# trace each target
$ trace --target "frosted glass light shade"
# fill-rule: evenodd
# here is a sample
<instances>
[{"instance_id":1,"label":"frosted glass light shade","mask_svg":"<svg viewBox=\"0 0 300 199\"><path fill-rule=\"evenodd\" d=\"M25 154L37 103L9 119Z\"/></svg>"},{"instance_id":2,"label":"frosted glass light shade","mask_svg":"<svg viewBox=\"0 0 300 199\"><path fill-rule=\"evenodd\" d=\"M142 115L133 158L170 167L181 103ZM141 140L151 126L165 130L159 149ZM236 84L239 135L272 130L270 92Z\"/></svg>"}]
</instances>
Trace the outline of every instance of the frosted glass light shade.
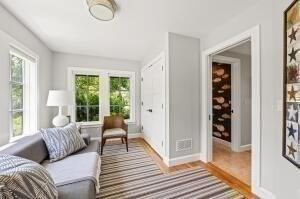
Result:
<instances>
[{"instance_id":1,"label":"frosted glass light shade","mask_svg":"<svg viewBox=\"0 0 300 199\"><path fill-rule=\"evenodd\" d=\"M47 106L64 106L73 105L72 92L68 91L60 90L50 90L48 95Z\"/></svg>"},{"instance_id":2,"label":"frosted glass light shade","mask_svg":"<svg viewBox=\"0 0 300 199\"><path fill-rule=\"evenodd\" d=\"M114 1L115 0L87 0L87 3L89 7L89 11L94 18L104 21L108 21L113 19L114 18L114 14L116 10L116 5Z\"/></svg>"}]
</instances>

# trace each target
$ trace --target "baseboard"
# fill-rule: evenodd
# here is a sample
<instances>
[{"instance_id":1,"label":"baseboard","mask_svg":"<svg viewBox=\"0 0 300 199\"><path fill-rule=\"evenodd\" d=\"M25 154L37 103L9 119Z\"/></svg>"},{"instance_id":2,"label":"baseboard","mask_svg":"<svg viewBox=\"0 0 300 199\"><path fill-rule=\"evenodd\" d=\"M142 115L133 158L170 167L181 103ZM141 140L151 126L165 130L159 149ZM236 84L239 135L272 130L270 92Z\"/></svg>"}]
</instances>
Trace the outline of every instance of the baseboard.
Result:
<instances>
[{"instance_id":1,"label":"baseboard","mask_svg":"<svg viewBox=\"0 0 300 199\"><path fill-rule=\"evenodd\" d=\"M215 142L219 144L221 144L227 147L231 147L231 143L229 142L216 137L213 137L213 142Z\"/></svg>"},{"instance_id":2,"label":"baseboard","mask_svg":"<svg viewBox=\"0 0 300 199\"><path fill-rule=\"evenodd\" d=\"M220 144L227 147L231 147L231 143L229 142L216 137L213 137L213 142ZM239 146L237 153L238 152L248 151L251 150L251 144L249 144L245 145Z\"/></svg>"},{"instance_id":3,"label":"baseboard","mask_svg":"<svg viewBox=\"0 0 300 199\"><path fill-rule=\"evenodd\" d=\"M170 159L166 158L163 158L164 163L169 167L175 166L177 165L184 164L196 161L199 161L200 159L200 153L195 153L197 154L188 155L175 158Z\"/></svg>"},{"instance_id":4,"label":"baseboard","mask_svg":"<svg viewBox=\"0 0 300 199\"><path fill-rule=\"evenodd\" d=\"M243 145L239 147L239 152L247 151L251 150L251 144L247 144L249 145Z\"/></svg>"},{"instance_id":5,"label":"baseboard","mask_svg":"<svg viewBox=\"0 0 300 199\"><path fill-rule=\"evenodd\" d=\"M97 140L101 141L101 137L91 137L91 140Z\"/></svg>"},{"instance_id":6,"label":"baseboard","mask_svg":"<svg viewBox=\"0 0 300 199\"><path fill-rule=\"evenodd\" d=\"M136 133L130 134L129 132L128 137L128 139L137 138L143 138L143 137L142 133ZM100 140L101 142L101 137L91 137L91 140Z\"/></svg>"},{"instance_id":7,"label":"baseboard","mask_svg":"<svg viewBox=\"0 0 300 199\"><path fill-rule=\"evenodd\" d=\"M143 138L143 134L141 133L131 133L133 134L129 133L128 136L129 139L136 138Z\"/></svg>"},{"instance_id":8,"label":"baseboard","mask_svg":"<svg viewBox=\"0 0 300 199\"><path fill-rule=\"evenodd\" d=\"M208 163L208 160L206 156L202 153L200 153L200 160L205 163Z\"/></svg>"},{"instance_id":9,"label":"baseboard","mask_svg":"<svg viewBox=\"0 0 300 199\"><path fill-rule=\"evenodd\" d=\"M252 192L259 197L263 199L276 199L276 197L273 193L266 189L262 187L253 187Z\"/></svg>"},{"instance_id":10,"label":"baseboard","mask_svg":"<svg viewBox=\"0 0 300 199\"><path fill-rule=\"evenodd\" d=\"M200 153L185 156L177 157L179 158L174 158L170 159L166 157L161 154L158 153L161 157L162 158L164 163L169 167L175 166L178 165L192 162L200 160ZM152 147L152 149L156 151L155 148L155 147L152 142L146 135L142 134L145 141L146 142Z\"/></svg>"}]
</instances>

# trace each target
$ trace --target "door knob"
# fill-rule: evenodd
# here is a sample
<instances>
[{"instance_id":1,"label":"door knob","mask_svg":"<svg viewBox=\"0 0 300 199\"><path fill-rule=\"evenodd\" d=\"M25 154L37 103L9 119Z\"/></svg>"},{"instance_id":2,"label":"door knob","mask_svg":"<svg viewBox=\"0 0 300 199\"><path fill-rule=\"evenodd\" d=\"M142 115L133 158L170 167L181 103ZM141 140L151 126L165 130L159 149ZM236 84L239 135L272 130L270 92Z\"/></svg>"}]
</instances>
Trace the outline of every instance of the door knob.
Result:
<instances>
[{"instance_id":1,"label":"door knob","mask_svg":"<svg viewBox=\"0 0 300 199\"><path fill-rule=\"evenodd\" d=\"M153 112L152 109L148 109L147 111L152 113Z\"/></svg>"}]
</instances>

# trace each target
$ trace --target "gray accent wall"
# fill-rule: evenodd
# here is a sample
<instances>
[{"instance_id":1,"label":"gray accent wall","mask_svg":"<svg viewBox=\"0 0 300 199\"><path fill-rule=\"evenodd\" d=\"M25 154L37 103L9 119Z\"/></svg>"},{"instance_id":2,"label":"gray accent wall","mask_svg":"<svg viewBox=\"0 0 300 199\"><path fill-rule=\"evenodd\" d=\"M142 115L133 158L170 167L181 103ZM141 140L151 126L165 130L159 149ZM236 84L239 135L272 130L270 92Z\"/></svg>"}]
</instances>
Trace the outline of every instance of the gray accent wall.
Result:
<instances>
[{"instance_id":1,"label":"gray accent wall","mask_svg":"<svg viewBox=\"0 0 300 199\"><path fill-rule=\"evenodd\" d=\"M0 146L8 143L10 138L9 107L10 100L9 93L9 56L10 44L14 44L23 49L32 51L39 56L38 65L38 119L38 127L48 127L50 123L51 114L50 109L46 106L48 91L51 87L51 79L52 53L46 45L40 40L29 30L16 18L1 5L0 6L0 75L0 87L1 91L0 104Z\"/></svg>"},{"instance_id":2,"label":"gray accent wall","mask_svg":"<svg viewBox=\"0 0 300 199\"><path fill-rule=\"evenodd\" d=\"M135 102L135 123L129 124L129 133L132 134L136 133L140 133L140 74L141 62L117 59L99 57L84 55L61 53L55 52L53 58L53 65L52 69L53 83L53 89L68 89L68 74L67 72L69 67L77 67L88 68L113 70L130 71L135 72L135 78L136 82L135 89L135 93L136 97ZM95 138L100 136L101 127L93 126L86 126L82 131L88 133ZM52 110L52 114L54 117L57 113L57 109L53 108Z\"/></svg>"},{"instance_id":3,"label":"gray accent wall","mask_svg":"<svg viewBox=\"0 0 300 199\"><path fill-rule=\"evenodd\" d=\"M199 125L200 117L200 62L200 39L172 33L168 33L167 52L167 58L169 81L169 139L169 159L175 158L183 156L196 154L200 152L200 123ZM192 150L182 151L176 151L176 140L192 139Z\"/></svg>"}]
</instances>

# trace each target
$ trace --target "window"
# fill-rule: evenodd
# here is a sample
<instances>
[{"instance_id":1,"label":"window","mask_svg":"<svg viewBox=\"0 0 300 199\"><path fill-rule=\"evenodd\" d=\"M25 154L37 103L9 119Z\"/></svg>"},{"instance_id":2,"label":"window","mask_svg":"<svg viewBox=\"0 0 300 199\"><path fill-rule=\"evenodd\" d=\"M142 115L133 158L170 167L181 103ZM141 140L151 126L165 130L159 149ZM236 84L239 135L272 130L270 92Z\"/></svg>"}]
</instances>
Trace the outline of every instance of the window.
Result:
<instances>
[{"instance_id":1,"label":"window","mask_svg":"<svg viewBox=\"0 0 300 199\"><path fill-rule=\"evenodd\" d=\"M130 119L130 78L128 77L115 77L111 76L110 79L110 114L113 115L121 115L126 119Z\"/></svg>"},{"instance_id":2,"label":"window","mask_svg":"<svg viewBox=\"0 0 300 199\"><path fill-rule=\"evenodd\" d=\"M21 136L25 134L35 133L37 129L37 88L36 65L36 60L30 56L15 48L11 47L10 54L10 77L9 81L10 89L10 111L9 109L10 117L10 134L12 138L15 137Z\"/></svg>"},{"instance_id":3,"label":"window","mask_svg":"<svg viewBox=\"0 0 300 199\"><path fill-rule=\"evenodd\" d=\"M69 113L73 122L80 122L87 125L102 124L104 116L121 114L127 122L135 122L135 73L131 72L108 70L91 69L75 67L68 68L68 81L69 89L73 90L75 106L69 108Z\"/></svg>"},{"instance_id":4,"label":"window","mask_svg":"<svg viewBox=\"0 0 300 199\"><path fill-rule=\"evenodd\" d=\"M82 122L99 121L99 76L91 75L76 75L75 78L76 103L76 122Z\"/></svg>"},{"instance_id":5,"label":"window","mask_svg":"<svg viewBox=\"0 0 300 199\"><path fill-rule=\"evenodd\" d=\"M20 58L15 55L11 54L10 63L11 67L10 71L11 71L10 75L10 79L11 101L11 132L13 137L22 135L23 133L24 126L23 121L24 113L24 109L23 105L24 97L23 92L24 94L24 83L23 81L25 60Z\"/></svg>"}]
</instances>

